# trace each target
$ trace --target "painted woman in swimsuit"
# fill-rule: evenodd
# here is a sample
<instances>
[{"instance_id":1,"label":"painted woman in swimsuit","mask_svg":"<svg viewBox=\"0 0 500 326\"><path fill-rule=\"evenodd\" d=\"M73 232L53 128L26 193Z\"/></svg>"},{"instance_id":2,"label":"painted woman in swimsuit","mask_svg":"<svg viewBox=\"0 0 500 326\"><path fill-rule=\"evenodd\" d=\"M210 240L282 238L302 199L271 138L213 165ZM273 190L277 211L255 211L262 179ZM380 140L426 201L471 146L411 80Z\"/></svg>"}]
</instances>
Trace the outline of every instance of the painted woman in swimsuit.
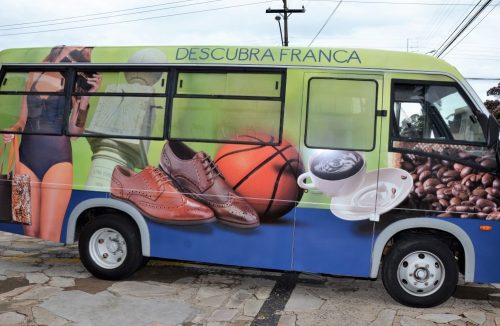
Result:
<instances>
[{"instance_id":1,"label":"painted woman in swimsuit","mask_svg":"<svg viewBox=\"0 0 500 326\"><path fill-rule=\"evenodd\" d=\"M63 125L65 96L29 94L23 97L19 120L9 130L25 131L19 149L19 164L16 164L16 173L29 175L31 179L32 224L25 227L25 234L31 236L58 242L60 241L62 224L71 195L73 178L72 151L69 136L54 134L60 134ZM62 92L64 87L64 77L58 72L47 71L30 73L27 79L26 90L33 92ZM62 46L53 48L43 62L90 62L92 48L84 47L66 47ZM83 132L82 124L77 122L78 116L86 113L89 106L89 96L81 96L72 98L72 108L68 126L70 134L79 134ZM94 92L99 88L101 81L101 76L96 73L86 79L87 92ZM14 134L3 134L4 142L12 142Z\"/></svg>"}]
</instances>

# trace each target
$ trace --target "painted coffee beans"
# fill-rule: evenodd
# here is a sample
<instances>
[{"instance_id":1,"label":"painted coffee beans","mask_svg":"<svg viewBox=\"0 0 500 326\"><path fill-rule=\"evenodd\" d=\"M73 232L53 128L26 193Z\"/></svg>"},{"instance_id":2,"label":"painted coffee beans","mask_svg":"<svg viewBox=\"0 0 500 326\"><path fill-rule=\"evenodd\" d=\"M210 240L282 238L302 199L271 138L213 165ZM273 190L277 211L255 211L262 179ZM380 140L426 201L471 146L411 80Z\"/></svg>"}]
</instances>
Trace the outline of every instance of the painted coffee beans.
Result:
<instances>
[{"instance_id":1,"label":"painted coffee beans","mask_svg":"<svg viewBox=\"0 0 500 326\"><path fill-rule=\"evenodd\" d=\"M450 161L403 154L400 163L399 167L409 172L414 180L414 186L408 199L401 205L413 209L427 210L430 215L446 217L477 218L491 220L500 220L500 178L491 174L461 163L455 163ZM458 158L472 162L471 165L490 169L495 167L496 162L487 157L477 157L468 152L456 152Z\"/></svg>"}]
</instances>

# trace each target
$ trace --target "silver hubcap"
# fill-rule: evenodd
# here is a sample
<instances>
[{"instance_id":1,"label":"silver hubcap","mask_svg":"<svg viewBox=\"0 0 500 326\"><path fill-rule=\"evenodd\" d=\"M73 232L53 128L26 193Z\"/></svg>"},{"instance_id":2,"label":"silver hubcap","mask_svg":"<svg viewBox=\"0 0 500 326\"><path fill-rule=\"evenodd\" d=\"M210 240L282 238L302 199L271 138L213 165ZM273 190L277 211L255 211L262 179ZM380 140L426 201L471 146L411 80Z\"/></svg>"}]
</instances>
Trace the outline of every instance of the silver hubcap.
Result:
<instances>
[{"instance_id":1,"label":"silver hubcap","mask_svg":"<svg viewBox=\"0 0 500 326\"><path fill-rule=\"evenodd\" d=\"M445 277L445 271L442 261L435 255L429 252L423 251L418 251L409 254L402 260L398 267L398 281L402 288L407 292L412 295L421 297L430 295L436 292L443 284Z\"/></svg>"},{"instance_id":2,"label":"silver hubcap","mask_svg":"<svg viewBox=\"0 0 500 326\"><path fill-rule=\"evenodd\" d=\"M126 257L127 253L126 243L125 240L121 234L115 230L110 228L103 228L96 231L92 236L89 242L89 252L93 261L102 268L109 269L113 269L118 267L122 264Z\"/></svg>"}]
</instances>

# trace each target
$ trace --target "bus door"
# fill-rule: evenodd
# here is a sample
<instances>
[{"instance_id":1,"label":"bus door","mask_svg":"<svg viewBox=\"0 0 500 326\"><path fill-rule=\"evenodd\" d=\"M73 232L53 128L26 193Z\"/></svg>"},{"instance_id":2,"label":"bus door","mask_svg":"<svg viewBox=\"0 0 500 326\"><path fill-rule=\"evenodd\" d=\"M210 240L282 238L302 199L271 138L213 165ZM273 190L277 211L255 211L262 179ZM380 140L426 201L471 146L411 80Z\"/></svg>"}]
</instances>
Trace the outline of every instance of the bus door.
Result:
<instances>
[{"instance_id":1,"label":"bus door","mask_svg":"<svg viewBox=\"0 0 500 326\"><path fill-rule=\"evenodd\" d=\"M304 164L304 173L298 177L298 185L306 190L296 211L296 229L294 235L293 269L339 275L368 276L370 271L372 240L374 224L380 214L376 211L376 201L391 195L392 189L388 189L389 183L384 181L379 188L380 140L380 134L388 123L381 124L385 115L382 109L383 75L355 73L318 73L304 73L303 86L302 117L300 144L300 154Z\"/></svg>"}]
</instances>

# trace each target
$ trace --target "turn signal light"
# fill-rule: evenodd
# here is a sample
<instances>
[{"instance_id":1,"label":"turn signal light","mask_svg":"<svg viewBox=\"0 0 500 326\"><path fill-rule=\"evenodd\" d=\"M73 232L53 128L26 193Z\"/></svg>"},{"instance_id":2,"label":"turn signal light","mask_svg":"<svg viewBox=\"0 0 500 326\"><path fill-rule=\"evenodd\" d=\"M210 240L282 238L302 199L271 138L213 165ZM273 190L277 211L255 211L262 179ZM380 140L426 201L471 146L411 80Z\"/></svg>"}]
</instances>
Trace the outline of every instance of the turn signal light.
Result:
<instances>
[{"instance_id":1,"label":"turn signal light","mask_svg":"<svg viewBox=\"0 0 500 326\"><path fill-rule=\"evenodd\" d=\"M480 230L485 231L490 231L492 230L492 226L488 225L481 225L480 228Z\"/></svg>"}]
</instances>

